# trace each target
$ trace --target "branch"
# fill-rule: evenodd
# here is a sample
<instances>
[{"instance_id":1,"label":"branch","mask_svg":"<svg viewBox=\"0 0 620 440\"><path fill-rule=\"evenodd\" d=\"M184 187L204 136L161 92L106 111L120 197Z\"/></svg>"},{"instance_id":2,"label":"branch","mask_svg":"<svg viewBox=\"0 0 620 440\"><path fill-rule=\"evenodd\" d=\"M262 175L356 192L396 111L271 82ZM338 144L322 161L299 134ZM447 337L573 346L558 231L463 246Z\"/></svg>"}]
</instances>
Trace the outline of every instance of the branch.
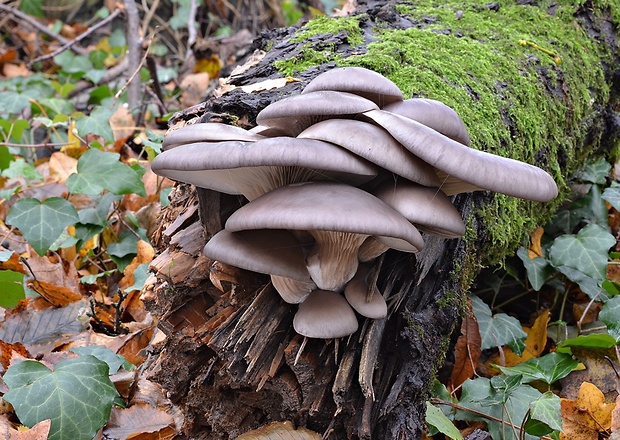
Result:
<instances>
[{"instance_id":1,"label":"branch","mask_svg":"<svg viewBox=\"0 0 620 440\"><path fill-rule=\"evenodd\" d=\"M138 9L134 0L124 0L127 24L128 60L128 71L134 74L129 78L127 87L128 91L128 99L129 109L132 111L138 108L140 97L140 85L139 76L136 81L136 74L139 70L142 64L141 56L142 48L142 39L140 35L140 25Z\"/></svg>"}]
</instances>

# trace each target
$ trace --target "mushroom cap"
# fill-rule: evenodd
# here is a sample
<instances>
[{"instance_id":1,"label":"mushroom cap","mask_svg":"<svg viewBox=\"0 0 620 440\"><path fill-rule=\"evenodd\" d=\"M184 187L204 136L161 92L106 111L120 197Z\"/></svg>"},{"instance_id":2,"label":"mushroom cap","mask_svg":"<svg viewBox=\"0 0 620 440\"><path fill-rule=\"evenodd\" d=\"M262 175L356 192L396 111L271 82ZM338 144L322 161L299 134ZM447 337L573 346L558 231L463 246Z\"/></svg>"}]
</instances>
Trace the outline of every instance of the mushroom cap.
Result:
<instances>
[{"instance_id":1,"label":"mushroom cap","mask_svg":"<svg viewBox=\"0 0 620 440\"><path fill-rule=\"evenodd\" d=\"M285 230L249 230L234 232L224 229L215 234L207 243L203 250L203 254L210 259L220 261L227 264L256 272L290 278L302 281L310 281L310 277L305 265L305 257L301 246L292 233Z\"/></svg>"},{"instance_id":2,"label":"mushroom cap","mask_svg":"<svg viewBox=\"0 0 620 440\"><path fill-rule=\"evenodd\" d=\"M211 122L213 123L199 123L185 126L173 131L166 135L162 144L162 149L165 151L181 145L199 142L245 141L251 142L260 140L265 137L235 126L219 123Z\"/></svg>"},{"instance_id":3,"label":"mushroom cap","mask_svg":"<svg viewBox=\"0 0 620 440\"><path fill-rule=\"evenodd\" d=\"M470 148L447 137L421 123L393 113L381 110L373 110L363 114L383 127L407 149L452 179L457 179L466 183L466 191L478 189L487 190L535 201L544 202L552 200L558 193L557 185L551 176L542 169L526 163ZM462 192L452 181L447 190L443 183L440 187L447 195Z\"/></svg>"},{"instance_id":4,"label":"mushroom cap","mask_svg":"<svg viewBox=\"0 0 620 440\"><path fill-rule=\"evenodd\" d=\"M417 229L400 214L372 195L362 190L345 184L326 182L307 182L278 188L263 195L235 211L228 219L225 228L234 231L250 229L279 229L332 231L381 236L386 240L391 247L408 252L416 252L424 247L422 238Z\"/></svg>"},{"instance_id":5,"label":"mushroom cap","mask_svg":"<svg viewBox=\"0 0 620 440\"><path fill-rule=\"evenodd\" d=\"M295 136L309 126L322 120L338 117L351 117L369 110L378 109L377 105L373 102L354 94L334 91L317 91L288 97L270 104L257 115L256 122L260 125L285 131L289 136Z\"/></svg>"},{"instance_id":6,"label":"mushroom cap","mask_svg":"<svg viewBox=\"0 0 620 440\"><path fill-rule=\"evenodd\" d=\"M368 292L369 288L368 277L373 266L372 264L360 264L356 274L347 284L344 290L344 294L346 299L349 303L360 315L373 319L381 319L387 317L387 305L384 298L379 291L375 283L372 287L372 296L368 299Z\"/></svg>"},{"instance_id":7,"label":"mushroom cap","mask_svg":"<svg viewBox=\"0 0 620 440\"><path fill-rule=\"evenodd\" d=\"M393 102L402 101L403 97L402 93L398 87L391 81L382 75L378 73L368 69L360 67L344 67L342 68L335 68L317 76L303 89L302 94L326 90L332 90L352 93L363 97L374 102L380 107Z\"/></svg>"},{"instance_id":8,"label":"mushroom cap","mask_svg":"<svg viewBox=\"0 0 620 440\"><path fill-rule=\"evenodd\" d=\"M454 238L462 236L465 232L465 225L459 212L443 192L437 188L422 186L412 182L401 180L394 182L385 182L371 192L377 197L400 213L420 230L435 235L448 238Z\"/></svg>"},{"instance_id":9,"label":"mushroom cap","mask_svg":"<svg viewBox=\"0 0 620 440\"><path fill-rule=\"evenodd\" d=\"M311 280L307 281L303 281L285 277L275 275L271 275L271 280L274 287L284 301L290 304L298 304L304 301L311 292L317 289L316 284Z\"/></svg>"},{"instance_id":10,"label":"mushroom cap","mask_svg":"<svg viewBox=\"0 0 620 440\"><path fill-rule=\"evenodd\" d=\"M421 98L414 98L393 103L382 108L385 110L412 119L425 125L458 142L468 146L470 145L470 138L464 123L460 117L452 108L441 102L436 100Z\"/></svg>"},{"instance_id":11,"label":"mushroom cap","mask_svg":"<svg viewBox=\"0 0 620 440\"><path fill-rule=\"evenodd\" d=\"M350 305L341 294L331 291L315 290L309 294L307 298L300 304L293 320L293 326L296 332L303 336L314 338L333 339L348 336L357 331L358 326L358 322L354 312Z\"/></svg>"},{"instance_id":12,"label":"mushroom cap","mask_svg":"<svg viewBox=\"0 0 620 440\"><path fill-rule=\"evenodd\" d=\"M370 180L377 174L379 168L345 149L329 143L310 139L301 139L285 137L275 137L253 142L230 141L217 143L197 143L182 145L159 154L152 162L152 170L157 174L179 181L229 194L243 194L250 199L276 187L302 180L324 180L331 179L359 185Z\"/></svg>"},{"instance_id":13,"label":"mushroom cap","mask_svg":"<svg viewBox=\"0 0 620 440\"><path fill-rule=\"evenodd\" d=\"M432 167L404 148L385 130L378 126L357 120L339 119L331 119L320 122L309 127L298 135L298 138L310 138L329 142L340 146L391 172L426 186L439 186L440 182Z\"/></svg>"}]
</instances>

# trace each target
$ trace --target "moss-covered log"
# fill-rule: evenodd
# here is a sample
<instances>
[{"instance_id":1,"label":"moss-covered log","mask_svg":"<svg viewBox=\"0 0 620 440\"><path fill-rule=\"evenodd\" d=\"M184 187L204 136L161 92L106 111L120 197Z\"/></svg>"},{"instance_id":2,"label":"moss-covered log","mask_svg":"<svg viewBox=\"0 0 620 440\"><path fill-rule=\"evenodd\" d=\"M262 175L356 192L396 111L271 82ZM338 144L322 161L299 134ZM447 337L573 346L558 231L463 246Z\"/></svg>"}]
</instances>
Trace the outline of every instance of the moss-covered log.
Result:
<instances>
[{"instance_id":1,"label":"moss-covered log","mask_svg":"<svg viewBox=\"0 0 620 440\"><path fill-rule=\"evenodd\" d=\"M382 264L378 282L391 307L388 320L366 321L352 337L338 341L311 340L296 361L302 339L291 328L294 307L282 302L265 277L222 265L199 255L206 240L221 228L225 218L243 202L237 198L177 185L155 238L162 253L152 265L160 281L150 296L150 304L167 336L149 373L168 390L171 400L183 408L186 434L192 438L227 439L274 420L290 420L335 438L417 439L421 435L428 389L437 366L441 364L467 292L481 265L495 263L512 253L534 227L545 222L567 195L567 178L589 155L615 155L618 144L619 48L616 40L620 9L614 1L555 2L516 0L478 5L458 0L363 2L355 15L342 18L319 18L298 29L270 30L256 40L257 61L227 81L237 88L175 117L173 123L197 117L207 120L225 120L247 128L253 126L257 113L271 102L299 92L309 80L332 66L363 66L383 74L397 84L407 98L417 96L441 100L459 113L469 130L473 147L541 166L554 176L563 193L556 201L545 205L481 193L458 195L454 201L467 222L467 234L462 240L427 239L426 250L414 256L389 251ZM277 89L248 93L239 87L286 76L297 78Z\"/></svg>"}]
</instances>

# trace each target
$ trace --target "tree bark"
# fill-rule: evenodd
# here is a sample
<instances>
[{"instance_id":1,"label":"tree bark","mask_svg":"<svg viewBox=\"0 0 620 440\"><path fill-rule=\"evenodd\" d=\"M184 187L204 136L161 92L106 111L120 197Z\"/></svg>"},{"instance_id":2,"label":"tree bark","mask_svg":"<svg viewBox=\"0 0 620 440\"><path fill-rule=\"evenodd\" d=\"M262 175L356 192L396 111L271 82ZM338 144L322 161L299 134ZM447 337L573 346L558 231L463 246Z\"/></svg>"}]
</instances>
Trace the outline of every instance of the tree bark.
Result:
<instances>
[{"instance_id":1,"label":"tree bark","mask_svg":"<svg viewBox=\"0 0 620 440\"><path fill-rule=\"evenodd\" d=\"M339 341L309 340L300 355L301 337L291 328L295 307L282 302L266 277L208 260L200 253L207 239L221 229L226 217L244 202L240 198L177 184L154 239L161 253L151 266L159 281L148 297L150 310L157 316L167 339L160 343L149 370L150 377L164 386L172 402L182 407L185 417L185 436L196 439L228 439L272 421L289 420L332 438L418 439L424 428L425 403L435 372L442 363L475 275L489 254L496 259L511 253L533 226L549 218L557 204L511 204L512 218L499 214L511 201L484 193L461 194L453 200L467 222L466 238L447 240L426 236L426 248L415 256L390 250L381 262L378 284L391 309L387 320L365 320L356 334ZM566 196L566 177L586 156L609 153L618 143L619 50L614 19L620 16L619 9L608 9L589 2L571 10L572 17L557 18L570 7L557 5L541 12L536 3L525 0L509 5L438 4L436 15L423 8L424 2L363 1L353 17L365 41L353 44L350 31L299 36L304 29L277 29L265 33L254 42L258 50L270 49L254 65L228 79L231 85L241 86L283 76L273 62L297 59L303 68L294 75L300 80L275 90L247 93L238 88L175 116L173 124L196 118L208 121L236 119L239 126L252 127L257 113L271 102L299 92L314 76L343 61L368 66L368 58L355 58L372 52L372 44L387 44L384 31L397 30L409 37L438 39L437 58L448 45L473 44L467 59L487 63L485 45L495 44L480 30L459 24L475 16L494 23L497 40L514 38L501 32L518 22L519 12L545 14L571 38L581 34L579 41L558 41L559 30L551 31L546 40L524 18L522 54L517 60L510 44L502 54L521 76L538 83L534 118L563 107L565 138L548 139L548 145L534 148L525 158L551 171ZM447 57L441 64L440 87L419 81L414 68L396 82L404 90L437 99L446 85L467 91L463 108L482 102L481 76ZM500 138L501 153L519 158L532 134L514 108L523 97L515 95L510 79L498 68L494 95L503 105L497 112L509 135ZM482 127L476 126L471 115L468 127L476 148L491 149ZM308 46L316 52L329 52L325 63L308 66L301 64L308 55ZM598 80L575 67L581 64L583 69L598 69ZM398 67L387 67L383 73L396 78ZM439 12L449 9L457 21L451 21ZM586 80L589 93L584 96L581 86ZM598 50L592 61L592 47ZM498 49L488 50L495 57Z\"/></svg>"}]
</instances>

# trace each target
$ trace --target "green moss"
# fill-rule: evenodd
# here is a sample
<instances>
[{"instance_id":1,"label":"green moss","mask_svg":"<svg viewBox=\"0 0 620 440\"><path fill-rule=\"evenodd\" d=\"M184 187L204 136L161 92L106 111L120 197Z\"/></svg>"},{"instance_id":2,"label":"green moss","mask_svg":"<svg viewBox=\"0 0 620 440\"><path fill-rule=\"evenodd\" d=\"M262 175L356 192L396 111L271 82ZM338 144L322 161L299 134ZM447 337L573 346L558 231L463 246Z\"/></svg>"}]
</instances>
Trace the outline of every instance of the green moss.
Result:
<instances>
[{"instance_id":1,"label":"green moss","mask_svg":"<svg viewBox=\"0 0 620 440\"><path fill-rule=\"evenodd\" d=\"M330 40L329 36L341 35L346 43L352 46L357 46L363 43L363 36L358 18L348 17L332 18L324 17L319 17L301 28L291 41L298 43L304 43L297 55L289 59L276 61L273 65L284 75L290 76L305 70L310 67L330 62L340 62L341 55L336 52L337 48L335 42Z\"/></svg>"}]
</instances>

